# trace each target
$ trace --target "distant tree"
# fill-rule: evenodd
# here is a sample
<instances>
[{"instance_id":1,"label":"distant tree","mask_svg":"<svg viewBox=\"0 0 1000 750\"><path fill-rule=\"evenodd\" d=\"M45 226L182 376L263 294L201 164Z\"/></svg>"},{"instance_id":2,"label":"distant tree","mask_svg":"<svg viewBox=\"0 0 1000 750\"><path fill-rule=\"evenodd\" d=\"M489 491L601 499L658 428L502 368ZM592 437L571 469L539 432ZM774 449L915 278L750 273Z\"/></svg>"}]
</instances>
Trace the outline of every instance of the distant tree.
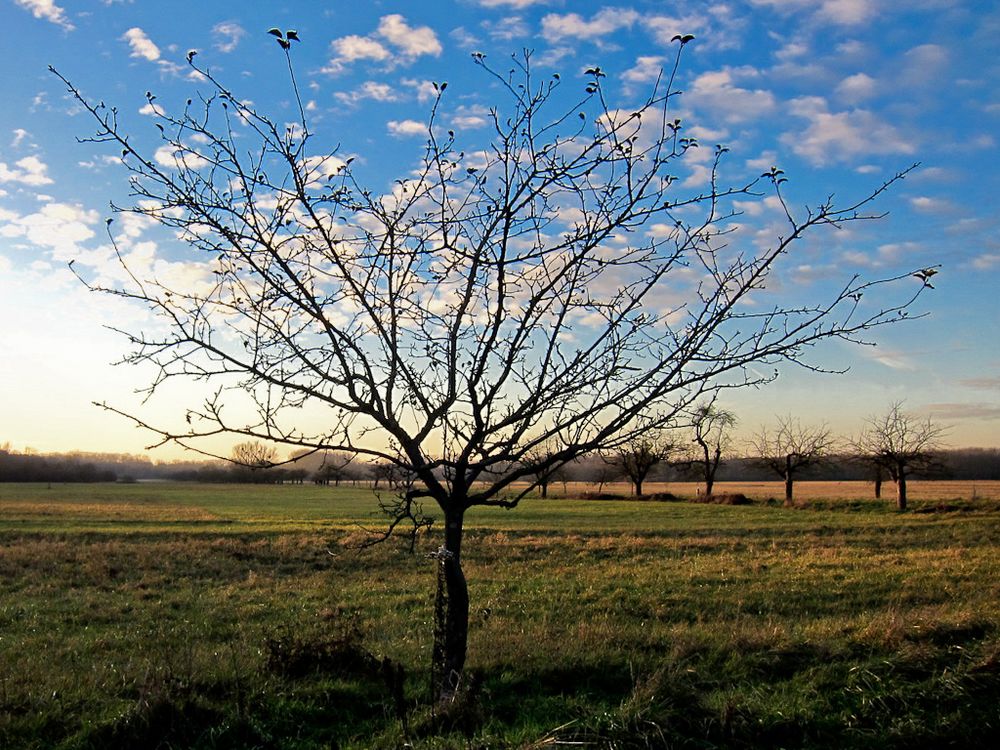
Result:
<instances>
[{"instance_id":1,"label":"distant tree","mask_svg":"<svg viewBox=\"0 0 1000 750\"><path fill-rule=\"evenodd\" d=\"M914 415L904 412L900 402L894 402L884 414L870 417L865 428L852 442L853 450L878 471L884 471L894 483L896 488L896 508L901 511L907 509L907 477L916 474L923 474L942 469L939 455L944 428L933 423L930 418L921 419Z\"/></svg>"},{"instance_id":2,"label":"distant tree","mask_svg":"<svg viewBox=\"0 0 1000 750\"><path fill-rule=\"evenodd\" d=\"M693 163L699 144L675 115L675 76L688 36L678 36L676 60L644 94L609 91L601 68L590 68L580 90L570 77L538 76L527 52L495 67L473 55L497 101L483 141L443 126L444 84L438 85L419 164L401 167L399 180L366 186L362 164L318 142L292 75L288 100L293 105L276 119L219 80L211 68L187 56L201 90L180 106L151 105L150 140L126 131L117 109L88 99L62 75L71 99L97 123L92 142L108 145L129 173L132 204L117 209L163 226L190 249L173 251L190 273L172 280L121 247L113 224L108 239L124 272L82 279L91 289L144 304L159 322L127 334L135 349L128 361L153 367L151 391L182 376L220 387L205 405L192 404L174 426L108 407L182 446L225 431L305 449L343 451L396 464L412 481L390 510L389 528L423 523L415 505L425 498L439 507L445 522L438 563L442 578L434 654L441 698L454 695L465 665L470 600L461 556L465 513L474 506L512 507L535 490L537 476L589 453L616 448L666 425L719 387L762 384L780 361L809 365L805 354L821 340L866 341L873 329L904 319L920 292L907 269L866 281L847 268L839 286L823 299L782 298L771 283L804 235L875 217L866 206L906 173L900 173L858 200L793 210L781 169L728 178L723 145ZM742 202L768 199L779 208L786 228L769 244L743 235ZM558 435L561 446L540 464L524 459ZM681 178L695 168L708 176L689 192ZM281 37L280 64L293 71L289 39ZM344 140L330 121L329 144ZM228 404L254 401L246 413Z\"/></svg>"},{"instance_id":3,"label":"distant tree","mask_svg":"<svg viewBox=\"0 0 1000 750\"><path fill-rule=\"evenodd\" d=\"M266 445L259 441L247 441L236 444L232 449L230 458L234 462L250 468L269 468L275 464L277 457L277 450L272 446Z\"/></svg>"},{"instance_id":4,"label":"distant tree","mask_svg":"<svg viewBox=\"0 0 1000 750\"><path fill-rule=\"evenodd\" d=\"M790 416L778 419L777 426L770 430L765 426L750 440L754 463L777 474L784 480L784 504L790 507L793 503L793 486L795 478L806 469L824 463L832 452L836 444L830 429L825 426L813 427L803 425Z\"/></svg>"},{"instance_id":5,"label":"distant tree","mask_svg":"<svg viewBox=\"0 0 1000 750\"><path fill-rule=\"evenodd\" d=\"M712 495L716 476L724 452L730 444L731 438L730 432L737 422L735 415L731 412L717 407L710 403L696 407L692 416L693 441L695 445L695 455L690 463L693 471L697 473L704 482L706 498Z\"/></svg>"},{"instance_id":6,"label":"distant tree","mask_svg":"<svg viewBox=\"0 0 1000 750\"><path fill-rule=\"evenodd\" d=\"M622 474L629 479L633 486L633 492L636 497L641 497L643 493L643 484L653 469L658 465L667 461L676 448L674 444L662 437L638 436L619 448L614 455L614 462Z\"/></svg>"},{"instance_id":7,"label":"distant tree","mask_svg":"<svg viewBox=\"0 0 1000 750\"><path fill-rule=\"evenodd\" d=\"M373 489L378 490L381 483L384 482L387 486L392 487L397 483L400 473L398 466L394 463L383 460L377 460L369 464L368 469L370 475L373 481Z\"/></svg>"},{"instance_id":8,"label":"distant tree","mask_svg":"<svg viewBox=\"0 0 1000 750\"><path fill-rule=\"evenodd\" d=\"M240 442L233 447L230 456L230 461L236 465L236 476L242 481L250 481L259 483L268 481L268 470L275 466L277 458L277 451L275 447L267 445L257 440Z\"/></svg>"},{"instance_id":9,"label":"distant tree","mask_svg":"<svg viewBox=\"0 0 1000 750\"><path fill-rule=\"evenodd\" d=\"M551 481L559 481L564 472L563 465L552 460L559 447L554 439L533 448L525 454L524 459L525 465L529 468L535 484L539 491L540 497L544 499L548 497L548 489Z\"/></svg>"},{"instance_id":10,"label":"distant tree","mask_svg":"<svg viewBox=\"0 0 1000 750\"><path fill-rule=\"evenodd\" d=\"M315 481L322 484L328 484L332 482L335 486L339 486L341 482L350 479L353 475L351 469L355 454L344 451L323 451L322 460L314 475Z\"/></svg>"},{"instance_id":11,"label":"distant tree","mask_svg":"<svg viewBox=\"0 0 1000 750\"><path fill-rule=\"evenodd\" d=\"M605 484L615 481L621 474L621 470L612 462L601 459L591 465L589 473L589 481L596 484L598 488L598 493L602 493Z\"/></svg>"}]
</instances>

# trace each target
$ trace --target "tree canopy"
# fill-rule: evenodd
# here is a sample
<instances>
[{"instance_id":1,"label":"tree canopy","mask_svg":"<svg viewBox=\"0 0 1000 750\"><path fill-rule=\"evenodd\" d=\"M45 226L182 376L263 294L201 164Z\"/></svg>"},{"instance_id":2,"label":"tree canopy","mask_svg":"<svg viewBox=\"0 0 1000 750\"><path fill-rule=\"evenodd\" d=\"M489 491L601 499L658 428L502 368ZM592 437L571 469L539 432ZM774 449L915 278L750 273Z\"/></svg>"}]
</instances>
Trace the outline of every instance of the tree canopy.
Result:
<instances>
[{"instance_id":1,"label":"tree canopy","mask_svg":"<svg viewBox=\"0 0 1000 750\"><path fill-rule=\"evenodd\" d=\"M515 506L548 471L593 451L617 449L660 427L684 422L695 405L720 389L763 384L783 361L808 366L807 349L824 340L866 341L872 329L903 319L923 288L912 285L911 269L871 280L846 271L840 290L819 301L784 300L767 286L797 242L810 233L876 217L867 206L905 172L857 199L796 210L784 197L785 174L776 167L743 181L726 182L724 145L715 146L704 186L688 189L681 185L688 153L701 147L676 114L674 78L688 37L678 38L675 62L640 100L609 91L601 68L591 68L581 89L568 91L559 76L537 76L528 53L512 56L509 70L494 68L478 53L473 61L499 92L487 142L473 142L439 126L435 116L447 84L437 84L438 102L429 112L426 143L416 165L388 187L366 185L355 158L317 138L291 78L299 120L283 125L237 94L189 55L203 90L177 109L154 107L161 142L154 154L140 148L120 124L117 109L90 100L64 78L71 95L98 123L92 141L115 148L130 176L134 202L113 208L161 224L183 243L182 258L200 274L177 280L117 249L124 280L84 279L93 290L118 295L149 308L157 322L143 330L123 330L135 348L128 361L154 367L153 392L174 378L197 378L217 388L205 403L188 405L181 426L151 424L139 414L127 415L168 442L197 447L199 438L224 433L315 451L339 451L392 464L412 480L394 508L394 523L425 520L413 503L429 497L444 513L449 627L446 675L462 673L468 601L460 560L463 512L474 505ZM743 236L738 201L777 200L786 221L785 230L764 246ZM230 407L249 398L252 410Z\"/></svg>"}]
</instances>

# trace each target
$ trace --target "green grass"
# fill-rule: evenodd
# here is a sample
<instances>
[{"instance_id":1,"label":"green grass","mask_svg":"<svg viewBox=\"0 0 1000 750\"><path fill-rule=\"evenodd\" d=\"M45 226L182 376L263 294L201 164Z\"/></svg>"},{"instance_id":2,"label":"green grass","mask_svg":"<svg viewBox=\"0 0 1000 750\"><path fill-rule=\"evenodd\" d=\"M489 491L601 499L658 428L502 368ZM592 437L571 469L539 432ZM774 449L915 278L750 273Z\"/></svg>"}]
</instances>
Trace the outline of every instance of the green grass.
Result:
<instances>
[{"instance_id":1,"label":"green grass","mask_svg":"<svg viewBox=\"0 0 1000 750\"><path fill-rule=\"evenodd\" d=\"M447 715L434 715L427 702L434 568L424 554L439 543L433 534L410 556L398 542L359 552L360 526L378 527L370 491L350 488L146 484L82 486L0 485L0 748L261 748L399 747L405 739L417 748L546 747L561 741L592 747L986 747L1000 739L1000 514L996 503L969 504L951 512L895 514L886 504L826 501L811 509L632 502L528 501L513 512L479 509L469 514L465 556L472 600L469 689ZM384 659L405 669L403 705L395 703Z\"/></svg>"}]
</instances>

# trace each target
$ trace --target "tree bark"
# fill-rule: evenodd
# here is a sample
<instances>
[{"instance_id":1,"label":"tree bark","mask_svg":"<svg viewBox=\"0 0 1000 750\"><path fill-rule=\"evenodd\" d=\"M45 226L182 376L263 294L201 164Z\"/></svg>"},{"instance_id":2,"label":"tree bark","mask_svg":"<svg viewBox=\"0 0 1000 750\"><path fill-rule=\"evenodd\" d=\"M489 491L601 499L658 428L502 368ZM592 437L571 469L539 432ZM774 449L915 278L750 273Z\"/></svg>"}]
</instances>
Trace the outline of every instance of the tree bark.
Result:
<instances>
[{"instance_id":1,"label":"tree bark","mask_svg":"<svg viewBox=\"0 0 1000 750\"><path fill-rule=\"evenodd\" d=\"M435 619L433 681L440 701L451 701L460 685L465 663L467 648L469 612L469 599L466 579L461 564L461 548L464 518L464 510L445 512L445 543L438 552L438 587L435 608Z\"/></svg>"},{"instance_id":2,"label":"tree bark","mask_svg":"<svg viewBox=\"0 0 1000 750\"><path fill-rule=\"evenodd\" d=\"M784 479L785 489L785 493L784 506L793 506L793 479L791 474L786 474Z\"/></svg>"},{"instance_id":3,"label":"tree bark","mask_svg":"<svg viewBox=\"0 0 1000 750\"><path fill-rule=\"evenodd\" d=\"M634 493L637 498L642 496L642 489L643 479L634 479Z\"/></svg>"},{"instance_id":4,"label":"tree bark","mask_svg":"<svg viewBox=\"0 0 1000 750\"><path fill-rule=\"evenodd\" d=\"M897 493L896 502L897 510L904 511L907 509L907 498L906 477L901 472L896 481L896 487Z\"/></svg>"}]
</instances>

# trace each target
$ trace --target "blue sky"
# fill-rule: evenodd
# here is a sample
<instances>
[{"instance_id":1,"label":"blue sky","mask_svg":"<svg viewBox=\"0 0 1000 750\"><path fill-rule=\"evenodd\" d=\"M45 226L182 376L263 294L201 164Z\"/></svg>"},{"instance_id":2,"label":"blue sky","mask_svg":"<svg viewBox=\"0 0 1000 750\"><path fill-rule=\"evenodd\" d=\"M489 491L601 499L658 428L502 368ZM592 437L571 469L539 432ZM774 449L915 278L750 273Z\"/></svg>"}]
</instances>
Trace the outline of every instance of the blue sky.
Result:
<instances>
[{"instance_id":1,"label":"blue sky","mask_svg":"<svg viewBox=\"0 0 1000 750\"><path fill-rule=\"evenodd\" d=\"M778 164L790 178L789 195L797 206L863 195L915 161L922 165L878 203L886 219L852 227L811 246L783 271L782 285L819 296L848 269L871 275L941 264L933 292L920 298L921 319L877 333L877 348L830 343L809 355L820 366L851 371L838 377L786 367L768 388L726 396L747 433L780 414L828 424L841 436L859 431L865 417L901 400L907 409L949 425L952 445L1000 446L1000 213L1000 6L994 2L854 0L746 0L742 2L571 2L567 0L457 0L450 2L170 2L2 0L4 74L0 92L0 442L40 450L139 451L150 438L90 403L103 400L134 409L149 372L111 365L126 349L104 326L130 321L141 327L144 314L86 292L66 267L73 258L85 266L106 262L109 201L127 202L128 182L112 151L77 141L93 129L46 67L53 64L91 98L115 105L138 143L156 148L146 91L163 107L179 106L205 85L192 77L184 59L189 49L233 90L279 121L295 119L284 57L267 28L297 29L302 42L292 49L296 74L317 139L356 156L369 182L386 190L418 161L433 93L432 81L450 83L440 115L470 143L487 138L486 116L496 93L469 55L478 50L499 67L510 53L532 48L535 69L583 89L594 64L607 72L605 87L624 105L639 98L675 53L674 34L692 33L680 71L681 106L688 131L704 143L728 145L732 169L748 175ZM134 224L127 240L156 262L174 258L171 238ZM150 412L175 410L190 394L179 386L144 407ZM687 178L696 186L700 169L693 163Z\"/></svg>"}]
</instances>

